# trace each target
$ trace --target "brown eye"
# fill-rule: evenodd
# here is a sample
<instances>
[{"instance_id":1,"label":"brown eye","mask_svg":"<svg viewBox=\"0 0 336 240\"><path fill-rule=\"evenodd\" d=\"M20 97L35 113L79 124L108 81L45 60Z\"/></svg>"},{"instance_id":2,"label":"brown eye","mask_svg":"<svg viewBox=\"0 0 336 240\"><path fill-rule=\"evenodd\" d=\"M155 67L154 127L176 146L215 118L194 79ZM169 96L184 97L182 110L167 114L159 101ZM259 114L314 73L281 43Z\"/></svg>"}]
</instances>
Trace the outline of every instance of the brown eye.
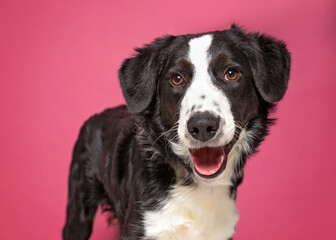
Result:
<instances>
[{"instance_id":1,"label":"brown eye","mask_svg":"<svg viewBox=\"0 0 336 240\"><path fill-rule=\"evenodd\" d=\"M173 84L177 86L185 84L184 83L184 78L183 80L182 76L178 75L175 75L175 76L171 78L172 85Z\"/></svg>"},{"instance_id":2,"label":"brown eye","mask_svg":"<svg viewBox=\"0 0 336 240\"><path fill-rule=\"evenodd\" d=\"M239 76L239 72L233 69L228 69L226 72L224 77L226 81L231 81L237 79Z\"/></svg>"}]
</instances>

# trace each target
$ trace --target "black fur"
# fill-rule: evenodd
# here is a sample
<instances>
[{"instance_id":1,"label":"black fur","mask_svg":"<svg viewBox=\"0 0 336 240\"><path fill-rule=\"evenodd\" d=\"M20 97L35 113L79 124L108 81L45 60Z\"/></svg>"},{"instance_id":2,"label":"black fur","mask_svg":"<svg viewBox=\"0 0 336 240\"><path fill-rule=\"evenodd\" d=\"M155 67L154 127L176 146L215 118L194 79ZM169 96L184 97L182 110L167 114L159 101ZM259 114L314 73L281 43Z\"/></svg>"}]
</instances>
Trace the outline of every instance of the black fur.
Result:
<instances>
[{"instance_id":1,"label":"black fur","mask_svg":"<svg viewBox=\"0 0 336 240\"><path fill-rule=\"evenodd\" d=\"M74 149L69 181L69 193L66 224L63 231L63 239L86 239L90 237L94 217L99 203L111 210L112 217L119 220L121 239L144 239L143 215L146 211L158 209L161 201L169 197L169 190L178 180L187 185L193 184L193 169L174 153L167 141L174 141L177 130L170 130L175 126L179 116L179 105L187 87L178 89L171 86L168 80L176 71L191 81L193 74L193 67L185 58L188 51L188 41L197 35L185 35L181 36L165 36L138 50L134 57L125 60L119 71L120 82L127 105L107 110L90 118L83 126ZM267 116L275 106L275 102L282 98L287 88L290 64L290 57L284 43L257 33L247 33L233 24L231 29L219 32L212 32L214 37L210 51L211 55L216 56L210 64L210 71L217 86L222 89L231 101L235 121L255 133L250 144L252 152L242 152L232 182L232 197L236 196L237 188L243 178L243 171L247 156L253 153L268 133L268 128L274 121ZM244 75L239 87L235 83L223 85L219 79L226 64L237 64Z\"/></svg>"}]
</instances>

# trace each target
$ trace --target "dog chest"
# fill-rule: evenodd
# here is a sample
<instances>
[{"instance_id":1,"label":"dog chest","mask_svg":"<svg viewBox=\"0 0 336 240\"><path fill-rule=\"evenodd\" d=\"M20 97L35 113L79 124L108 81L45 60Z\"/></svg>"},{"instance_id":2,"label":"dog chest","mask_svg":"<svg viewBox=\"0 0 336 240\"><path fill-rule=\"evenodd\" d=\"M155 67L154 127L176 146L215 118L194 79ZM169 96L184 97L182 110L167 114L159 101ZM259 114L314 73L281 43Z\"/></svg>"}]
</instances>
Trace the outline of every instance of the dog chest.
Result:
<instances>
[{"instance_id":1,"label":"dog chest","mask_svg":"<svg viewBox=\"0 0 336 240\"><path fill-rule=\"evenodd\" d=\"M228 187L212 187L207 185L187 186L176 185L174 189L172 190L168 199L164 201L160 210L145 213L144 220L146 239L166 240L171 239L180 240L184 239L215 240L225 240L230 238L235 232L235 226L239 218L234 199L230 199Z\"/></svg>"}]
</instances>

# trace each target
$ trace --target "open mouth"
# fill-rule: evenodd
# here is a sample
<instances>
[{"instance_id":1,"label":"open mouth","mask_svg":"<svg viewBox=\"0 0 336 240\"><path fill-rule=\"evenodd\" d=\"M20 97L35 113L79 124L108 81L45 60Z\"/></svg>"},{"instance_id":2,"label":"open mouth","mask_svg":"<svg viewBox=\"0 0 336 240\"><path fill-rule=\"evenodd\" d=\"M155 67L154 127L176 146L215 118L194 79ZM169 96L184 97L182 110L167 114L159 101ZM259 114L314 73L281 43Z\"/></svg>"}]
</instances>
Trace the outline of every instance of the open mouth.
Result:
<instances>
[{"instance_id":1,"label":"open mouth","mask_svg":"<svg viewBox=\"0 0 336 240\"><path fill-rule=\"evenodd\" d=\"M214 178L221 174L225 170L227 162L227 157L233 145L232 142L224 146L216 147L206 147L195 149L190 149L190 153L191 153L194 164L194 169L197 174L204 178Z\"/></svg>"}]
</instances>

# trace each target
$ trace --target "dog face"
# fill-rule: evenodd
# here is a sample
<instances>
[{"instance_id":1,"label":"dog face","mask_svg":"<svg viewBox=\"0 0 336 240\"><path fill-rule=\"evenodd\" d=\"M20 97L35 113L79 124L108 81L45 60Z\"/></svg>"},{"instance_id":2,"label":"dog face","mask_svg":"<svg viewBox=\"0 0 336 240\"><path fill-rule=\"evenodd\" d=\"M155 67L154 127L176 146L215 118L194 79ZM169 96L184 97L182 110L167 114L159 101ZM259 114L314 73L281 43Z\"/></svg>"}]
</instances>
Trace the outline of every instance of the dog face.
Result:
<instances>
[{"instance_id":1,"label":"dog face","mask_svg":"<svg viewBox=\"0 0 336 240\"><path fill-rule=\"evenodd\" d=\"M119 72L120 80L124 95L130 111L139 115L143 115L147 112L158 111L162 131L161 135L165 135L176 155L180 156L186 164L190 166L195 175L203 179L215 179L222 175L227 165L231 151L235 146L244 145L246 155L252 153L256 147L267 133L268 110L272 107L274 102L279 101L283 96L287 88L289 73L290 57L284 43L256 33L247 34L235 25L229 30L196 35L168 36L156 40L151 44L141 49L137 49L138 55L125 61ZM257 119L262 126L262 130L256 126Z\"/></svg>"}]
</instances>

